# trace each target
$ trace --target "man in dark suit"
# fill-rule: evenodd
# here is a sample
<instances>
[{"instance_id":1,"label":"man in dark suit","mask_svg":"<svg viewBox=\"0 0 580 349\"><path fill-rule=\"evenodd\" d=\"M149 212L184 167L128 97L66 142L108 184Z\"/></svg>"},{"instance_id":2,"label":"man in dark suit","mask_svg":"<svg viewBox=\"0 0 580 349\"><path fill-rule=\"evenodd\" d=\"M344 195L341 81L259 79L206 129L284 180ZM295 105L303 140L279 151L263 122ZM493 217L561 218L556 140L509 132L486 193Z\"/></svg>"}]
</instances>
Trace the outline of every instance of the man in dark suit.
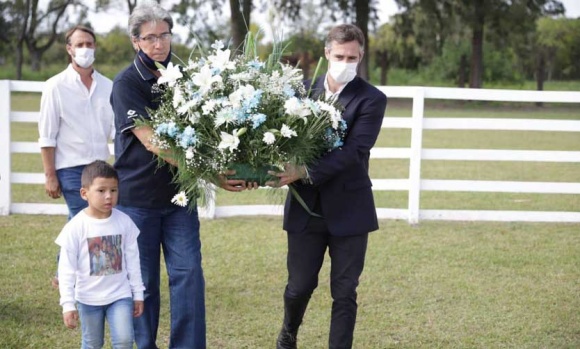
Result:
<instances>
[{"instance_id":1,"label":"man in dark suit","mask_svg":"<svg viewBox=\"0 0 580 349\"><path fill-rule=\"evenodd\" d=\"M358 27L346 24L334 27L328 34L325 44L325 53L329 66L327 74L314 81L311 90L312 98L321 95L334 96L345 109L342 115L348 126L343 146L330 152L306 167L287 167L285 172L277 173L279 186L291 185L302 199L302 204L290 191L285 204L283 229L287 231L288 245L287 263L288 279L284 294L284 317L282 329L278 337L276 348L296 348L296 337L311 295L318 284L318 277L327 247L331 260L331 294L333 299L329 340L329 348L351 348L357 312L356 291L363 268L369 232L379 229L368 169L370 150L374 145L379 133L387 104L387 96L355 74L364 54L364 35Z\"/></svg>"}]
</instances>

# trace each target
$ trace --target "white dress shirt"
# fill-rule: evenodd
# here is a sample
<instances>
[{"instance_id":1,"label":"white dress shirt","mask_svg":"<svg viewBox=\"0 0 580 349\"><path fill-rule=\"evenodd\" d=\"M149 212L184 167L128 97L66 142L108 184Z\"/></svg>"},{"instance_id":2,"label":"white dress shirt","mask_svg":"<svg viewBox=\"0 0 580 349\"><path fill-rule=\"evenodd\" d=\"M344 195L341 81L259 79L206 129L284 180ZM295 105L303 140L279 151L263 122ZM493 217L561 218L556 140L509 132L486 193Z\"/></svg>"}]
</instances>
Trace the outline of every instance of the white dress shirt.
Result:
<instances>
[{"instance_id":1,"label":"white dress shirt","mask_svg":"<svg viewBox=\"0 0 580 349\"><path fill-rule=\"evenodd\" d=\"M331 91L328 82L328 73L327 73L324 80L325 94L325 98L328 100L336 100L342 91L346 86L348 83L341 85L339 89L334 93Z\"/></svg>"},{"instance_id":2,"label":"white dress shirt","mask_svg":"<svg viewBox=\"0 0 580 349\"><path fill-rule=\"evenodd\" d=\"M70 63L67 69L46 81L42 94L40 107L39 132L39 147L55 147L55 169L59 169L85 165L95 160L102 160L107 161L110 155L108 144L109 139L114 138L114 115L109 100L112 88L112 81L94 70L92 75L93 80L89 91L82 82L79 74Z\"/></svg>"}]
</instances>

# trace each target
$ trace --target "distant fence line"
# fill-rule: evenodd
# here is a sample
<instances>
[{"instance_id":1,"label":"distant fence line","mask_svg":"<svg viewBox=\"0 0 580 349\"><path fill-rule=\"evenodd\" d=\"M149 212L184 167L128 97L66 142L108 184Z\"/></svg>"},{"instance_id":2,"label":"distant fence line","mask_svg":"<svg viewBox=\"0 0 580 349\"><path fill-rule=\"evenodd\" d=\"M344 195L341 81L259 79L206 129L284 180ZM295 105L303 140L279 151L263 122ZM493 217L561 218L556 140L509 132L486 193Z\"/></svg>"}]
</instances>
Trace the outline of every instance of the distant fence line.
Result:
<instances>
[{"instance_id":1,"label":"distant fence line","mask_svg":"<svg viewBox=\"0 0 580 349\"><path fill-rule=\"evenodd\" d=\"M580 194L580 183L461 180L433 180L421 178L421 165L423 160L504 161L580 163L580 151L505 150L469 149L425 149L422 143L424 130L503 130L577 132L580 138L580 120L505 119L479 118L424 118L424 104L426 99L561 103L580 103L580 92L556 91L533 91L421 87L379 86L380 90L391 98L412 98L412 117L385 117L382 128L402 128L411 129L411 143L409 148L396 148L376 147L371 150L371 159L409 159L409 177L404 179L372 179L374 191L408 191L408 208L376 208L379 219L403 219L414 225L421 220L501 221L554 222L580 222L580 212L534 211L420 209L421 191L478 192ZM40 152L37 142L12 142L10 136L10 122L38 122L38 112L11 111L10 98L12 92L41 92L43 82L0 80L0 190L0 215L17 214L67 214L66 206L62 204L34 203L14 203L11 197L11 184L44 184L43 173L23 173L11 171L11 154ZM200 217L213 218L247 215L282 215L281 205L256 205L216 206L214 201L200 211Z\"/></svg>"}]
</instances>

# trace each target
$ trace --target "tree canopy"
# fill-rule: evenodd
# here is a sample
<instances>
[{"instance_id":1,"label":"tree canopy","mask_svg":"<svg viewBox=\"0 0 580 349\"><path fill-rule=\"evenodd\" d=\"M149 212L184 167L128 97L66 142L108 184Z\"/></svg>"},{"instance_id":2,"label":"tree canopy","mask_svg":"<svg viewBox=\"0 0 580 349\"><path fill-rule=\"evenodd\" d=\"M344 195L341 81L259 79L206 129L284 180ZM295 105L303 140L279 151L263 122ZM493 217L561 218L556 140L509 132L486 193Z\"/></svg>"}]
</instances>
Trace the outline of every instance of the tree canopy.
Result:
<instances>
[{"instance_id":1,"label":"tree canopy","mask_svg":"<svg viewBox=\"0 0 580 349\"><path fill-rule=\"evenodd\" d=\"M379 23L377 15L380 0L316 0L312 1L292 0L156 0L163 5L170 6L177 24L189 29L189 35L182 44L174 43L174 51L187 58L194 41L206 47L215 40L222 40L233 49L240 48L247 31L257 31L251 11L266 13L268 24L275 28L285 28L284 39L287 45L286 60L300 65L307 77L311 77L319 57L323 56L324 37L330 26L338 23L354 23L361 27L366 37L365 59L358 73L366 78L371 76L382 84L387 84L388 72L394 69L412 71L437 81L452 81L460 86L481 87L487 81L521 81L525 79L580 79L580 19L563 19L564 6L557 0L396 0L401 12L391 17L388 23ZM14 64L19 79L23 64L29 64L34 71L42 68L41 62L64 62L67 56L62 46L64 32L74 24L93 25L87 20L89 11L103 11L113 8L130 12L141 0L127 0L123 1L99 0L90 3L84 0L8 0L0 3L0 65ZM103 64L116 65L128 60L133 54L124 29L114 27L110 32L99 36L98 61Z\"/></svg>"}]
</instances>

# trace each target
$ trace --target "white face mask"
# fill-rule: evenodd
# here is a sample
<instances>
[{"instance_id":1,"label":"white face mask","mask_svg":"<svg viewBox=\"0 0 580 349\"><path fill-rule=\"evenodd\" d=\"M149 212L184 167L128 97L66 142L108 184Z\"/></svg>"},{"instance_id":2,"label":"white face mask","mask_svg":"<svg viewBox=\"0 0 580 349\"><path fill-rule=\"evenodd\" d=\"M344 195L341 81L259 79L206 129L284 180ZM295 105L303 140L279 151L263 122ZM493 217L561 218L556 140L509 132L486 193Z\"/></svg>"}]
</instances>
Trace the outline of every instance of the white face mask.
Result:
<instances>
[{"instance_id":1,"label":"white face mask","mask_svg":"<svg viewBox=\"0 0 580 349\"><path fill-rule=\"evenodd\" d=\"M357 73L357 69L358 63L348 63L344 62L330 61L330 66L328 72L335 81L340 84L345 84L353 80Z\"/></svg>"},{"instance_id":2,"label":"white face mask","mask_svg":"<svg viewBox=\"0 0 580 349\"><path fill-rule=\"evenodd\" d=\"M73 58L76 64L83 68L87 68L91 66L95 59L94 54L94 49L92 48L76 48L75 50L75 54Z\"/></svg>"}]
</instances>

